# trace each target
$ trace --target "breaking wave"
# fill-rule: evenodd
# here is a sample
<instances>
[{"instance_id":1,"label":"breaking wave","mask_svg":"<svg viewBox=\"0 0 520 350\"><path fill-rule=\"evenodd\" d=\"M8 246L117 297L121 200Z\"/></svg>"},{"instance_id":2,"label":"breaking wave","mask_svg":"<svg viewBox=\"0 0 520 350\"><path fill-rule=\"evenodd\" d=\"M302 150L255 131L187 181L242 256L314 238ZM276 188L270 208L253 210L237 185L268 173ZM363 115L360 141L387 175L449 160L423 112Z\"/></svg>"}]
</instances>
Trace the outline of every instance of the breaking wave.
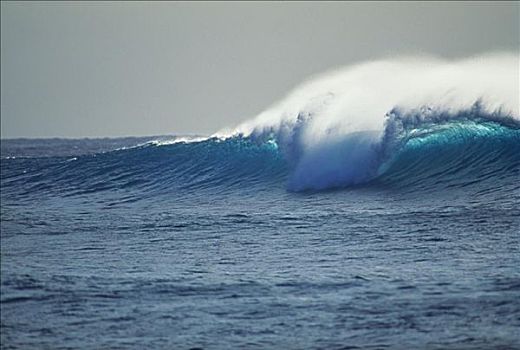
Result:
<instances>
[{"instance_id":1,"label":"breaking wave","mask_svg":"<svg viewBox=\"0 0 520 350\"><path fill-rule=\"evenodd\" d=\"M222 130L209 138L154 140L109 152L80 155L66 158L2 159L10 165L2 169L2 186L4 190L27 193L57 191L68 196L89 194L109 190L119 192L138 191L140 196L154 196L160 193L172 194L176 191L215 192L235 190L244 192L280 188L292 191L319 190L357 186L374 187L448 189L485 183L517 191L520 168L519 56L510 54L495 54L453 62L427 58L408 58L365 63L325 75L302 85L281 102L252 119L233 129Z\"/></svg>"}]
</instances>

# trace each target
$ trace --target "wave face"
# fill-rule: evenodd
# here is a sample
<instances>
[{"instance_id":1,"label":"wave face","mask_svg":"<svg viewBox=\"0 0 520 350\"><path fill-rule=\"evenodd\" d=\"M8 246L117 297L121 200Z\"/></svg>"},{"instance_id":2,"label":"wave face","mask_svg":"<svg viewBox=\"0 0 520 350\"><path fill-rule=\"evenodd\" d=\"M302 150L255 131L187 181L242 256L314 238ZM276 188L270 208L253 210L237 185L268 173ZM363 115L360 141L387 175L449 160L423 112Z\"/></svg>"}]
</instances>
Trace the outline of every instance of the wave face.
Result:
<instances>
[{"instance_id":1,"label":"wave face","mask_svg":"<svg viewBox=\"0 0 520 350\"><path fill-rule=\"evenodd\" d=\"M52 194L57 193L67 196L79 196L111 193L128 199L150 197L188 191L200 195L205 195L209 192L214 194L222 190L246 188L255 189L261 184L271 185L284 183L281 178L285 173L285 164L272 143L256 144L247 139L235 138L224 141L213 139L189 143L184 141L148 142L143 144L111 151L74 156L38 157L21 157L6 156L1 161L9 165L2 168L2 187L7 195L10 191L30 198L36 194Z\"/></svg>"},{"instance_id":2,"label":"wave face","mask_svg":"<svg viewBox=\"0 0 520 350\"><path fill-rule=\"evenodd\" d=\"M68 196L82 195L110 191L132 197L153 196L187 190L199 194L235 190L245 192L276 188L292 191L323 190L356 186L375 187L438 189L464 188L469 185L486 183L511 190L517 189L520 161L520 136L518 66L519 56L502 54L484 56L457 62L447 62L436 59L405 59L365 63L320 77L299 87L283 101L233 130L222 131L208 138L134 139L127 142L113 142L117 149L109 151L100 146L73 146L66 143L55 146L56 153L24 153L27 149L11 146L4 140L2 154L2 187L4 191L27 195L35 193L59 193ZM70 148L89 149L94 151L74 154Z\"/></svg>"}]
</instances>

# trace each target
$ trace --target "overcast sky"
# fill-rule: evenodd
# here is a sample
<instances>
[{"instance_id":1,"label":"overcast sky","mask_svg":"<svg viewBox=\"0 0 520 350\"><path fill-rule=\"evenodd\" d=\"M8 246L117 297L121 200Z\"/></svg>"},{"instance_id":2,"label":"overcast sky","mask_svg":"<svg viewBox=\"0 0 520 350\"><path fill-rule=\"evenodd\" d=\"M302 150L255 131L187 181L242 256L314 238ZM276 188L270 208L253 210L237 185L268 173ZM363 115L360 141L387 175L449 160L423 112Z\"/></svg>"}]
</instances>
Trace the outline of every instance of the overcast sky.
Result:
<instances>
[{"instance_id":1,"label":"overcast sky","mask_svg":"<svg viewBox=\"0 0 520 350\"><path fill-rule=\"evenodd\" d=\"M1 2L1 137L81 137L174 134L209 134L223 127L232 126L255 115L284 96L289 90L312 75L354 62L403 54L425 53L454 58L492 51L519 51L519 2L460 2L423 3L355 2L269 2L241 3L195 2L123 3L91 2L87 3Z\"/></svg>"}]
</instances>

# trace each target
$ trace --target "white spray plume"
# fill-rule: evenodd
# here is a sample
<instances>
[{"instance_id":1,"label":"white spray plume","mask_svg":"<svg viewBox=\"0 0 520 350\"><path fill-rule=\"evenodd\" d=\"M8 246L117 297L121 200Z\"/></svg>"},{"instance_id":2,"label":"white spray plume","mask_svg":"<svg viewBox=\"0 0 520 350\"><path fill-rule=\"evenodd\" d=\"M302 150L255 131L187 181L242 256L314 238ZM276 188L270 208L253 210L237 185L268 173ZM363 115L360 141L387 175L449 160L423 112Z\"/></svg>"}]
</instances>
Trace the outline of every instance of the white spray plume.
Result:
<instances>
[{"instance_id":1,"label":"white spray plume","mask_svg":"<svg viewBox=\"0 0 520 350\"><path fill-rule=\"evenodd\" d=\"M385 115L394 108L412 109L426 106L451 111L466 109L479 100L487 111L492 112L499 109L518 120L520 113L519 101L520 91L519 74L520 55L511 53L497 53L483 55L455 61L451 61L429 57L409 57L372 61L351 66L324 74L301 85L294 90L284 99L252 119L241 124L233 130L222 130L214 136L250 135L267 131L275 131L297 122L298 118L307 118L304 138L307 145L311 145L325 137L328 138L358 131L369 130L382 131L384 127Z\"/></svg>"}]
</instances>

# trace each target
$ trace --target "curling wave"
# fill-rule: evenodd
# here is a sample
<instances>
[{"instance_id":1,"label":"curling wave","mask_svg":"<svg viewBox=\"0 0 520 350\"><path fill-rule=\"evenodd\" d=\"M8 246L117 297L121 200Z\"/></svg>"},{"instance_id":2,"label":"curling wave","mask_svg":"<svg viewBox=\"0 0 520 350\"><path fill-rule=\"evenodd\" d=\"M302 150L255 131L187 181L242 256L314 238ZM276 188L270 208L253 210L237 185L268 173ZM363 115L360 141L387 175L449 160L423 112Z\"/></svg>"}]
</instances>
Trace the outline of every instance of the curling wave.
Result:
<instances>
[{"instance_id":1,"label":"curling wave","mask_svg":"<svg viewBox=\"0 0 520 350\"><path fill-rule=\"evenodd\" d=\"M442 139L445 147L455 147L451 141L467 135L466 143L478 142L483 131L469 128L472 123L482 126L489 122L504 126L508 130L517 130L519 123L519 55L509 54L496 54L476 57L459 61L447 61L431 58L404 58L363 63L316 78L296 89L285 99L255 118L240 125L233 130L224 130L216 134L221 137L248 137L261 140L274 139L280 147L292 169L288 187L293 190L316 189L351 186L369 182L382 175L399 158L398 154L417 142L419 135L426 133L438 136L428 138L429 142ZM441 136L440 132L447 128L455 128L459 131ZM425 158L421 153L415 153L418 158Z\"/></svg>"}]
</instances>

